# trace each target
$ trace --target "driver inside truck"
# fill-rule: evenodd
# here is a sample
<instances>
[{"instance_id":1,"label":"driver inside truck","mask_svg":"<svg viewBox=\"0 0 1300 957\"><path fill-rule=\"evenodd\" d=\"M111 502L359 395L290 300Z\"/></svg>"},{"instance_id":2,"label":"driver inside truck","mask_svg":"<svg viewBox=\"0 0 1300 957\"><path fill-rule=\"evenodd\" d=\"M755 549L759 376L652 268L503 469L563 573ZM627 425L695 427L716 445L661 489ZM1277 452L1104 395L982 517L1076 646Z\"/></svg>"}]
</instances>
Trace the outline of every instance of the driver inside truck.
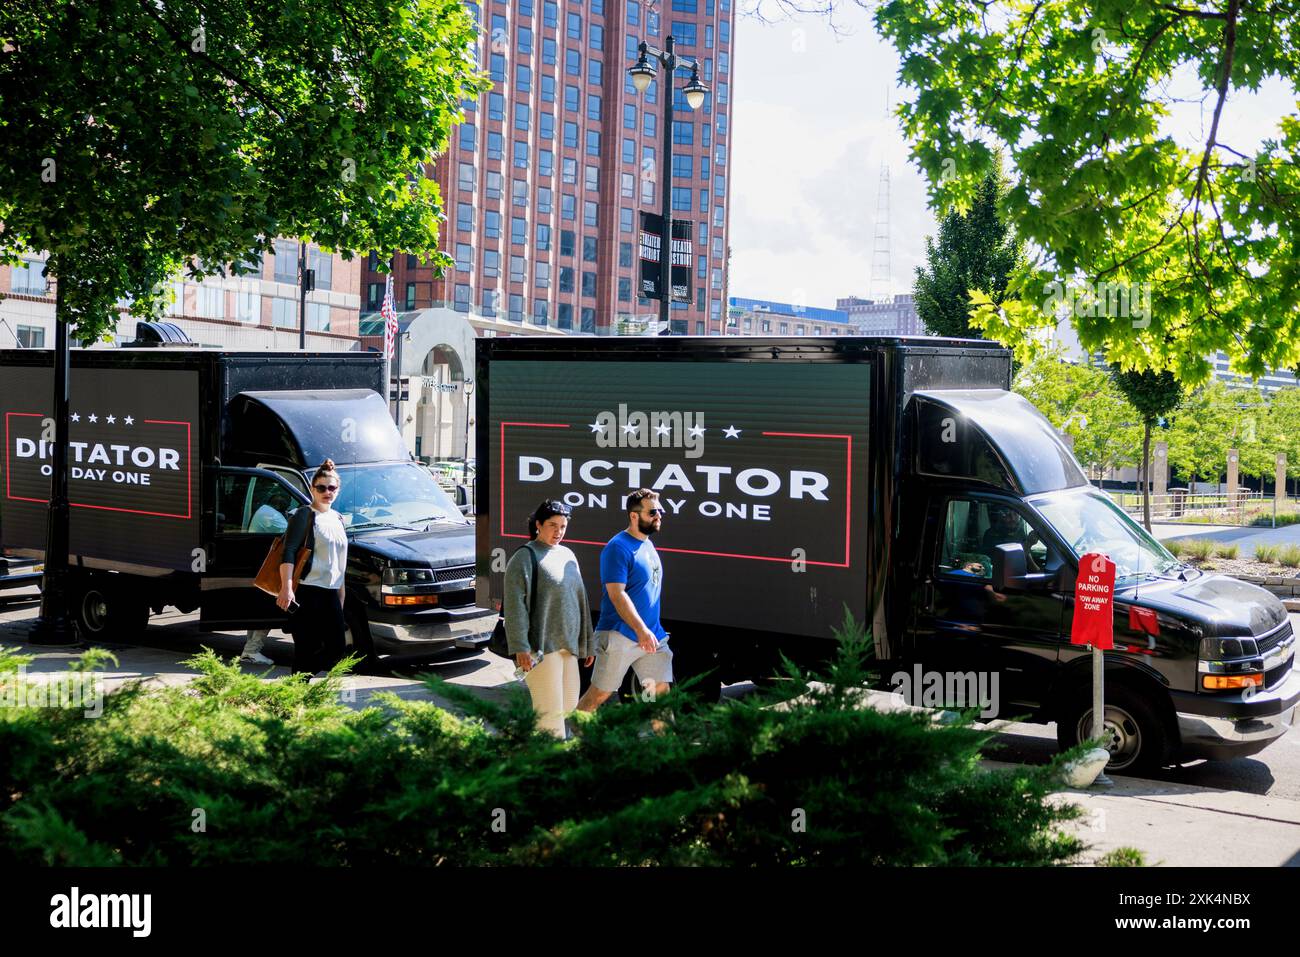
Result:
<instances>
[{"instance_id":1,"label":"driver inside truck","mask_svg":"<svg viewBox=\"0 0 1300 957\"><path fill-rule=\"evenodd\" d=\"M983 534L981 541L981 550L991 556L999 544L1019 544L1024 548L1027 570L1033 572L1040 571L1037 561L1030 553L1031 546L1039 539L1039 534L1029 526L1014 509L1006 506L991 506L989 510L990 525Z\"/></svg>"}]
</instances>

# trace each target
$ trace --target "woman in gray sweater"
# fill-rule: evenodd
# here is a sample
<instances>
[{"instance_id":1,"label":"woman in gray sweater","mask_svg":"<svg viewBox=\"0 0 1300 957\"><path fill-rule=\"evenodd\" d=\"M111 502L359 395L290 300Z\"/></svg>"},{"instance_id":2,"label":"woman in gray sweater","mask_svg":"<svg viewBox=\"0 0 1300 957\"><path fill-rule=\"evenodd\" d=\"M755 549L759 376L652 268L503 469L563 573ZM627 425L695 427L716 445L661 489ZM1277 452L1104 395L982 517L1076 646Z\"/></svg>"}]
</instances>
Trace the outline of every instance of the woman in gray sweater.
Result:
<instances>
[{"instance_id":1,"label":"woman in gray sweater","mask_svg":"<svg viewBox=\"0 0 1300 957\"><path fill-rule=\"evenodd\" d=\"M565 736L565 715L576 707L579 697L579 658L591 665L594 654L593 631L588 601L578 562L571 549L561 545L572 511L566 504L546 500L535 511L527 523L531 541L517 550L506 566L504 594L505 625L509 649L523 672L542 728L561 738ZM534 574L538 580L533 594Z\"/></svg>"}]
</instances>

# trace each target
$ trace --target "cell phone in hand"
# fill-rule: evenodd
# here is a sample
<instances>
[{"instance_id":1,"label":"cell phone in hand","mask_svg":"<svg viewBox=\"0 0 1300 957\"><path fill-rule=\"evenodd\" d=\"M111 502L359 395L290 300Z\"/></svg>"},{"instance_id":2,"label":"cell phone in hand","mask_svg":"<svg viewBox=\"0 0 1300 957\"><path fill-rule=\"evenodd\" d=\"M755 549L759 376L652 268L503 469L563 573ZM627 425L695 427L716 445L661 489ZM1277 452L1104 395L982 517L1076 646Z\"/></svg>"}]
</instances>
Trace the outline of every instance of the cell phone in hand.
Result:
<instances>
[{"instance_id":1,"label":"cell phone in hand","mask_svg":"<svg viewBox=\"0 0 1300 957\"><path fill-rule=\"evenodd\" d=\"M300 607L299 602L295 599L290 601L288 608L288 613L293 613L297 611Z\"/></svg>"}]
</instances>

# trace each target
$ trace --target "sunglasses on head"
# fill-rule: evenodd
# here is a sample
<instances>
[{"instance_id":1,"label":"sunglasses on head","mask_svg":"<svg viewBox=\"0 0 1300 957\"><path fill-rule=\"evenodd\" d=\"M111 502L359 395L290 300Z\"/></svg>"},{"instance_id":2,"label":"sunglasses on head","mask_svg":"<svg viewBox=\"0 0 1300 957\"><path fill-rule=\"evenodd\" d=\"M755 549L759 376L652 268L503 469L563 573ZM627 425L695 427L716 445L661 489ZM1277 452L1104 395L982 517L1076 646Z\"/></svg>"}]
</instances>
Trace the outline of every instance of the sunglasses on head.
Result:
<instances>
[{"instance_id":1,"label":"sunglasses on head","mask_svg":"<svg viewBox=\"0 0 1300 957\"><path fill-rule=\"evenodd\" d=\"M324 485L318 484L314 486L316 491L321 493L336 492L340 486L336 485Z\"/></svg>"},{"instance_id":2,"label":"sunglasses on head","mask_svg":"<svg viewBox=\"0 0 1300 957\"><path fill-rule=\"evenodd\" d=\"M572 513L571 507L561 502L554 501L546 503L542 510L546 517L557 516L570 517Z\"/></svg>"}]
</instances>

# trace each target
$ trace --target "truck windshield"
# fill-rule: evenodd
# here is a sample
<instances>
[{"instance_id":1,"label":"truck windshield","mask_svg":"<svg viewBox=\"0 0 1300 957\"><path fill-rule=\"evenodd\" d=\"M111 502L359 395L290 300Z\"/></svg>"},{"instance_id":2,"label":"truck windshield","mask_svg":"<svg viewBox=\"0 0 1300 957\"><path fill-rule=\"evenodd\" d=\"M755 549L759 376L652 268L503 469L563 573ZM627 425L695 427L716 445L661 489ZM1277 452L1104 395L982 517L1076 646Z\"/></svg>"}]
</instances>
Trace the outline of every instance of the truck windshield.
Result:
<instances>
[{"instance_id":1,"label":"truck windshield","mask_svg":"<svg viewBox=\"0 0 1300 957\"><path fill-rule=\"evenodd\" d=\"M387 465L359 466L339 466L340 490L334 506L349 527L380 525L419 527L434 523L468 524L455 504L425 468L411 463L396 463Z\"/></svg>"},{"instance_id":2,"label":"truck windshield","mask_svg":"<svg viewBox=\"0 0 1300 957\"><path fill-rule=\"evenodd\" d=\"M1106 554L1116 565L1116 581L1148 574L1164 574L1179 568L1181 563L1154 538L1136 523L1103 493L1092 489L1057 493L1033 499L1031 503L1069 546L1077 557L1094 552Z\"/></svg>"}]
</instances>

